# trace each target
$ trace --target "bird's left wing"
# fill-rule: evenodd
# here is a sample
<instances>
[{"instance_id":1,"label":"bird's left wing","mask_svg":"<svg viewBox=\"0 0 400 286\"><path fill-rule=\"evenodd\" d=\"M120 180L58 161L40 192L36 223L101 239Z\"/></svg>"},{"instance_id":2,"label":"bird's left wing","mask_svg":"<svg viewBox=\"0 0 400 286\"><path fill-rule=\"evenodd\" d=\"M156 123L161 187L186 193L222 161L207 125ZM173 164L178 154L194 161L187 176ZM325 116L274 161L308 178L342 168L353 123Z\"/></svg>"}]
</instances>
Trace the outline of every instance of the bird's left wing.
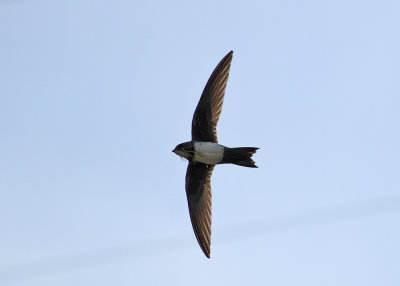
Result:
<instances>
[{"instance_id":1,"label":"bird's left wing","mask_svg":"<svg viewBox=\"0 0 400 286\"><path fill-rule=\"evenodd\" d=\"M186 191L190 216L194 232L198 242L205 255L210 259L211 229L211 207L212 203L211 184L211 176L215 165L207 165L200 163L193 163L189 162L186 175Z\"/></svg>"},{"instance_id":2,"label":"bird's left wing","mask_svg":"<svg viewBox=\"0 0 400 286\"><path fill-rule=\"evenodd\" d=\"M231 62L232 61L233 51L230 51L220 62L214 70L207 83L204 89L193 116L192 123L192 140L195 141L211 142L218 143L216 127L221 113L225 93L226 85L228 80Z\"/></svg>"}]
</instances>

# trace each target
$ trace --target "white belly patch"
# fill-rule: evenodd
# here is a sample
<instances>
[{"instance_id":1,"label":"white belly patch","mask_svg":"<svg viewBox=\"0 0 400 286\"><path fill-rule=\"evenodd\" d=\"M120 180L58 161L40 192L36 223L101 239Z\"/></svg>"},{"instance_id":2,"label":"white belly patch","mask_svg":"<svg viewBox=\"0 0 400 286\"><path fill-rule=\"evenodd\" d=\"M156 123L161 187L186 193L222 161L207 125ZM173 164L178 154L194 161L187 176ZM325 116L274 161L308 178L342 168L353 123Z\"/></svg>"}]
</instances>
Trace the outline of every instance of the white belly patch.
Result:
<instances>
[{"instance_id":1,"label":"white belly patch","mask_svg":"<svg viewBox=\"0 0 400 286\"><path fill-rule=\"evenodd\" d=\"M206 142L195 142L194 145L195 151L195 155L193 159L198 162L211 165L220 163L222 161L224 152L224 148L223 146L216 143Z\"/></svg>"}]
</instances>

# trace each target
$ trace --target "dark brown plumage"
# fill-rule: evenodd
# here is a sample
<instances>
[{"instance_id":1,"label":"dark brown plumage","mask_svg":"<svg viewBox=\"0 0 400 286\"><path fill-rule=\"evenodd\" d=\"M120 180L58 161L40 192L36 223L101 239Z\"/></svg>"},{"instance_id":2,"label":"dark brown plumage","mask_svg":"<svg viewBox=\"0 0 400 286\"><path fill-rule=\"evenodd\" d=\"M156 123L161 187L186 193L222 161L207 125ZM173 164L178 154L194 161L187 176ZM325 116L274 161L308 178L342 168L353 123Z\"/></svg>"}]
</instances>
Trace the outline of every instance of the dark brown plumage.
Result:
<instances>
[{"instance_id":1,"label":"dark brown plumage","mask_svg":"<svg viewBox=\"0 0 400 286\"><path fill-rule=\"evenodd\" d=\"M209 166L204 164L194 163L190 162L187 169L186 178L186 191L188 202L190 216L193 228L198 242L205 255L210 259L211 231L211 207L212 203L211 182L211 176L215 165Z\"/></svg>"},{"instance_id":2,"label":"dark brown plumage","mask_svg":"<svg viewBox=\"0 0 400 286\"><path fill-rule=\"evenodd\" d=\"M214 70L207 83L204 89L193 116L192 125L192 141L198 141L218 143L217 133L216 128L222 109L226 86L228 80L231 61L232 61L233 51L230 51L220 62Z\"/></svg>"},{"instance_id":3,"label":"dark brown plumage","mask_svg":"<svg viewBox=\"0 0 400 286\"><path fill-rule=\"evenodd\" d=\"M212 203L211 186L211 176L215 165L208 165L189 161L186 176L186 191L191 221L198 242L205 255L210 258L211 231L211 207ZM220 62L214 70L207 83L194 113L192 123L192 141L198 141L218 143L216 127L221 113L229 72L233 54L231 50Z\"/></svg>"}]
</instances>

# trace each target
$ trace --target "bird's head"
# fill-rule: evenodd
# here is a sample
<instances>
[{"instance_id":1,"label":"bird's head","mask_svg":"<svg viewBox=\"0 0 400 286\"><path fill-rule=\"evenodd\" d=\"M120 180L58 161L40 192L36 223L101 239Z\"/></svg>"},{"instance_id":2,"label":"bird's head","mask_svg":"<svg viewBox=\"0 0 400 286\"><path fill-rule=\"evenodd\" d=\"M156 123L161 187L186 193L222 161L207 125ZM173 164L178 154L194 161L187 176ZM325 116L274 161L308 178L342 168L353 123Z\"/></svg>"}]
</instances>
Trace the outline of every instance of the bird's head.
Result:
<instances>
[{"instance_id":1,"label":"bird's head","mask_svg":"<svg viewBox=\"0 0 400 286\"><path fill-rule=\"evenodd\" d=\"M184 158L188 159L192 157L193 157L193 151L190 145L188 143L190 142L186 142L178 145L171 151L173 152L182 158ZM193 146L192 143L191 145Z\"/></svg>"}]
</instances>

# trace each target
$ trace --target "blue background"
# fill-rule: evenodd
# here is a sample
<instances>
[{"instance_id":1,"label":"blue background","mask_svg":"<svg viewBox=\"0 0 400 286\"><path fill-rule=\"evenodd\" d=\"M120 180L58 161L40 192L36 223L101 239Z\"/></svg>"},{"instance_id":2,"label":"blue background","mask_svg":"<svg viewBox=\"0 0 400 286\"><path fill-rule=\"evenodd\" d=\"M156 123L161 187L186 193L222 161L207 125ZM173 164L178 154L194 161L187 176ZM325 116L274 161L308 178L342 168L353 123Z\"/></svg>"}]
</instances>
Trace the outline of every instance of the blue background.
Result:
<instances>
[{"instance_id":1,"label":"blue background","mask_svg":"<svg viewBox=\"0 0 400 286\"><path fill-rule=\"evenodd\" d=\"M365 285L400 285L399 259L400 181L400 112L400 3L396 1L95 1L2 0L0 7L0 285L9 285ZM195 240L188 213L184 184L186 164L170 151L179 143L189 140L192 114L207 80L217 63L232 48L234 54L224 105L218 128L220 143L229 146L256 146L261 148L254 157L259 170L229 165L216 166L213 176L213 227L211 260L206 259Z\"/></svg>"}]
</instances>

